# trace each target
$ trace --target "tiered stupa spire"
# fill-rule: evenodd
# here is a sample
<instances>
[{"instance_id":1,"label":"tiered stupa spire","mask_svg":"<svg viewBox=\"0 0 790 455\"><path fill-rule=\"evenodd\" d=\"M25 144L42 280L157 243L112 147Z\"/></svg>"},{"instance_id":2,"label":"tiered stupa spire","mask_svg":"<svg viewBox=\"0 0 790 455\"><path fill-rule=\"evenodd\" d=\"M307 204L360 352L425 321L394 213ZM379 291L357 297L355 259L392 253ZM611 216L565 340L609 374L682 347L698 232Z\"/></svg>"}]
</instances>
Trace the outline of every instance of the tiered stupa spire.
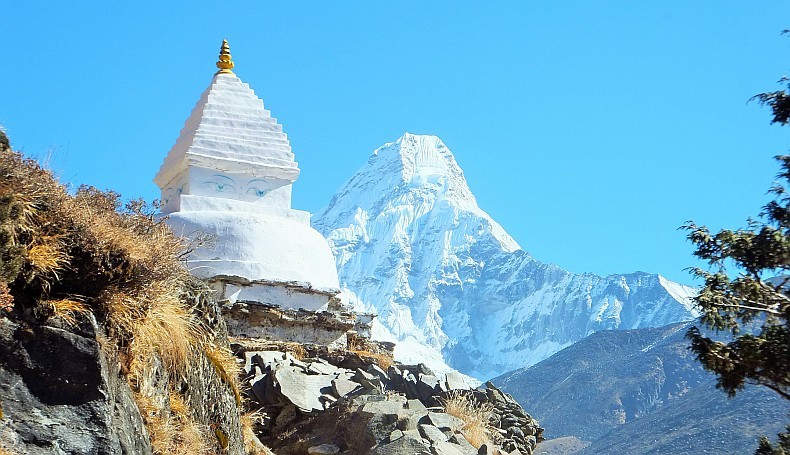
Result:
<instances>
[{"instance_id":1,"label":"tiered stupa spire","mask_svg":"<svg viewBox=\"0 0 790 455\"><path fill-rule=\"evenodd\" d=\"M216 63L217 68L219 68L217 74L222 73L230 74L234 74L232 70L235 65L232 59L232 57L227 39L223 39L221 47L218 61Z\"/></svg>"},{"instance_id":2,"label":"tiered stupa spire","mask_svg":"<svg viewBox=\"0 0 790 455\"><path fill-rule=\"evenodd\" d=\"M217 288L219 297L310 309L320 308L340 292L333 255L322 235L310 227L310 213L291 208L292 185L300 173L286 134L252 89L232 72L234 65L227 40L223 40L215 74L187 120L175 144L167 155L154 180L162 191L163 211L169 215L167 223L179 235L207 234L215 238L215 244L202 246L192 252L187 264L192 273L208 280Z\"/></svg>"}]
</instances>

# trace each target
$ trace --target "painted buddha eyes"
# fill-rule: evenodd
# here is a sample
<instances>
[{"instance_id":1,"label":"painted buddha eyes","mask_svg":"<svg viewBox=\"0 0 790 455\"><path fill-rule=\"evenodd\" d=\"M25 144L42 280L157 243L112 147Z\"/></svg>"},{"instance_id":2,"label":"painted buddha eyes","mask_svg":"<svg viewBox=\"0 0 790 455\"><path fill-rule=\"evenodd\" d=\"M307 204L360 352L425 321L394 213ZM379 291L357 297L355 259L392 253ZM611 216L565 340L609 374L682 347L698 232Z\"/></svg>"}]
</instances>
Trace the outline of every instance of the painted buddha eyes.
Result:
<instances>
[{"instance_id":1,"label":"painted buddha eyes","mask_svg":"<svg viewBox=\"0 0 790 455\"><path fill-rule=\"evenodd\" d=\"M238 182L227 176L218 174L212 176L212 178L204 181L205 188L214 194L219 193L227 195L237 194L245 200L256 199L262 198L269 193L269 189L265 189L266 183L263 179L255 179L248 181L244 181Z\"/></svg>"},{"instance_id":2,"label":"painted buddha eyes","mask_svg":"<svg viewBox=\"0 0 790 455\"><path fill-rule=\"evenodd\" d=\"M256 197L263 197L268 191L253 187L248 189L247 193L252 195Z\"/></svg>"}]
</instances>

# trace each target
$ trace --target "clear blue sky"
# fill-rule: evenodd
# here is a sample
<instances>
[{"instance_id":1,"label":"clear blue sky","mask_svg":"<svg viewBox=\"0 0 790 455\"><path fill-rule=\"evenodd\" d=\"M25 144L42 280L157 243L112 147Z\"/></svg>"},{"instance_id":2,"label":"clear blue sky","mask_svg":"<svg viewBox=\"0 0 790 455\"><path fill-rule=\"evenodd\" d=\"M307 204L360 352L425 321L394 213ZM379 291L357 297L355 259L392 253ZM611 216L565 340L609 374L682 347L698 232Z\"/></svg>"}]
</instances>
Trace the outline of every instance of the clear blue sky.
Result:
<instances>
[{"instance_id":1,"label":"clear blue sky","mask_svg":"<svg viewBox=\"0 0 790 455\"><path fill-rule=\"evenodd\" d=\"M0 120L15 147L32 157L46 158L63 181L113 189L128 197L158 198L153 177L196 101L211 79L221 38L229 38L238 76L247 81L284 126L303 172L295 187L295 207L316 212L378 146L408 132L439 135L454 152L480 205L537 258L576 272L621 273L639 270L657 272L681 282L693 283L683 268L696 264L679 226L689 218L716 228L742 226L746 217L757 214L778 168L770 157L788 151L790 127L770 126L768 109L746 101L757 92L779 89L775 82L790 70L790 39L779 32L790 27L790 5L785 1L667 1L351 2L186 1L170 2L11 1L3 3L0 27L4 58L0 79Z\"/></svg>"}]
</instances>

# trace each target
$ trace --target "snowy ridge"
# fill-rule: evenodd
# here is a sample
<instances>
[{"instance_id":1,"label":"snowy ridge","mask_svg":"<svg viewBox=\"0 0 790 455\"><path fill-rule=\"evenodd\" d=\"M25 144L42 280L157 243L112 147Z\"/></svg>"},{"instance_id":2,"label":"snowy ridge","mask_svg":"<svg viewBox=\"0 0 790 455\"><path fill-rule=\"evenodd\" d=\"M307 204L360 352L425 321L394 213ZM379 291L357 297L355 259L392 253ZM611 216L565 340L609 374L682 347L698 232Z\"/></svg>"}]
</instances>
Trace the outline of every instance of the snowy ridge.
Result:
<instances>
[{"instance_id":1,"label":"snowy ridge","mask_svg":"<svg viewBox=\"0 0 790 455\"><path fill-rule=\"evenodd\" d=\"M483 380L514 369L532 365L597 330L659 326L694 318L690 297L694 290L654 274L640 273L602 277L590 274L575 274L531 258L504 229L480 208L451 152L438 137L408 134L377 149L364 166L335 194L329 205L313 217L314 227L326 236L336 258L341 284L356 306L380 313L374 336L399 342L395 356L405 360L417 353L433 357L432 367L442 372L450 367Z\"/></svg>"}]
</instances>

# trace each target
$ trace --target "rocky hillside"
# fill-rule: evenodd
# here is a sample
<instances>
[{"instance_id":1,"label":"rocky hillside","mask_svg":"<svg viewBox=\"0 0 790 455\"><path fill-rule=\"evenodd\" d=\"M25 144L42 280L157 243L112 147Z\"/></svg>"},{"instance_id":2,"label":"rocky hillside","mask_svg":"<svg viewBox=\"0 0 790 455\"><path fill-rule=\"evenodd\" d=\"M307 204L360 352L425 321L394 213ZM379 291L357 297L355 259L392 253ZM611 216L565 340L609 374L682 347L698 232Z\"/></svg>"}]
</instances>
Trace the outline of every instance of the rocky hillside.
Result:
<instances>
[{"instance_id":1,"label":"rocky hillside","mask_svg":"<svg viewBox=\"0 0 790 455\"><path fill-rule=\"evenodd\" d=\"M755 386L748 387L733 399L728 399L725 393L715 388L715 376L704 371L694 358L684 337L689 325L676 324L665 327L634 330L598 332L533 366L506 374L494 380L526 407L548 428L546 450L548 454L572 453L599 454L691 454L752 453L757 445L759 435L773 435L782 430L790 405L769 390Z\"/></svg>"},{"instance_id":2,"label":"rocky hillside","mask_svg":"<svg viewBox=\"0 0 790 455\"><path fill-rule=\"evenodd\" d=\"M314 216L313 225L326 236L335 255L341 281L351 301L359 307L379 314L376 337L397 342L396 357L404 361L429 360L435 369L446 370L449 366L481 380L535 363L598 330L653 327L694 318L690 297L692 290L654 274L636 273L603 277L590 274L575 274L533 258L495 221L479 207L451 151L436 136L406 135L379 148L332 198L328 206Z\"/></svg>"},{"instance_id":3,"label":"rocky hillside","mask_svg":"<svg viewBox=\"0 0 790 455\"><path fill-rule=\"evenodd\" d=\"M13 454L218 453L238 454L266 452L249 445L251 433L243 428L237 363L230 351L224 323L207 285L190 277L177 258L186 245L148 214L144 204L135 202L122 209L115 194L82 187L72 196L45 169L11 151L6 136L0 132L0 426L0 450Z\"/></svg>"}]
</instances>

